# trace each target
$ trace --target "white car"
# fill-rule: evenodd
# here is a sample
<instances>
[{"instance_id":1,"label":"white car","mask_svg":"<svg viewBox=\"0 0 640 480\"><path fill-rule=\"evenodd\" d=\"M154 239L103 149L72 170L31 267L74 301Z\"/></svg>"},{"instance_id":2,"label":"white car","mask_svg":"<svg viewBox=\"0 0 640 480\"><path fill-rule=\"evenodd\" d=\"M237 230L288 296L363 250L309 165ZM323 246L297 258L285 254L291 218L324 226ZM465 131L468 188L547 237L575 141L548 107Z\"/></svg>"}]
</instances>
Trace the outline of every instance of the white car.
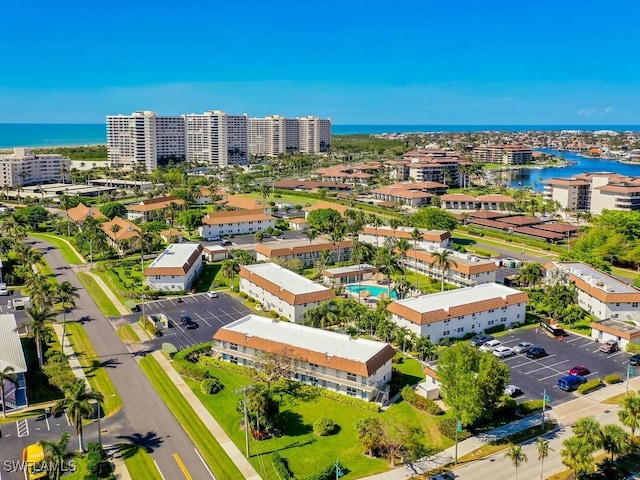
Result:
<instances>
[{"instance_id":1,"label":"white car","mask_svg":"<svg viewBox=\"0 0 640 480\"><path fill-rule=\"evenodd\" d=\"M208 297L211 298L219 298L219 296L217 292L213 291L208 291L207 294Z\"/></svg>"},{"instance_id":2,"label":"white car","mask_svg":"<svg viewBox=\"0 0 640 480\"><path fill-rule=\"evenodd\" d=\"M509 347L503 346L499 346L495 348L494 348L492 353L497 357L502 358L503 358L514 355L515 353L513 349Z\"/></svg>"},{"instance_id":3,"label":"white car","mask_svg":"<svg viewBox=\"0 0 640 480\"><path fill-rule=\"evenodd\" d=\"M519 354L528 352L534 345L533 343L529 342L520 342L513 348L514 352L515 353Z\"/></svg>"},{"instance_id":4,"label":"white car","mask_svg":"<svg viewBox=\"0 0 640 480\"><path fill-rule=\"evenodd\" d=\"M9 295L10 292L9 291L6 283L0 283L0 296L4 296Z\"/></svg>"},{"instance_id":5,"label":"white car","mask_svg":"<svg viewBox=\"0 0 640 480\"><path fill-rule=\"evenodd\" d=\"M504 390L504 394L510 396L510 397L514 397L522 394L522 390L517 386L512 384L510 384L506 386Z\"/></svg>"},{"instance_id":6,"label":"white car","mask_svg":"<svg viewBox=\"0 0 640 480\"><path fill-rule=\"evenodd\" d=\"M501 345L501 342L497 340L490 340L479 347L479 350L483 352L491 352L497 347Z\"/></svg>"}]
</instances>

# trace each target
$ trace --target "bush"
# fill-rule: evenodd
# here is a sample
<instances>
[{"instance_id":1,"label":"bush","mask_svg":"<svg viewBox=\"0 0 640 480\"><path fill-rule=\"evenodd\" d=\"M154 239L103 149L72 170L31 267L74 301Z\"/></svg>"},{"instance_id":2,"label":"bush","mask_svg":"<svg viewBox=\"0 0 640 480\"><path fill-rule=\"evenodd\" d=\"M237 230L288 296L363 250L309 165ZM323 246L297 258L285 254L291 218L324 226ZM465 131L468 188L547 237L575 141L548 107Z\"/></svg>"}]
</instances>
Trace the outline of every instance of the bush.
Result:
<instances>
[{"instance_id":1,"label":"bush","mask_svg":"<svg viewBox=\"0 0 640 480\"><path fill-rule=\"evenodd\" d=\"M277 452L273 453L271 458L274 469L277 475L280 480L296 480L289 468L287 460L281 457Z\"/></svg>"},{"instance_id":2,"label":"bush","mask_svg":"<svg viewBox=\"0 0 640 480\"><path fill-rule=\"evenodd\" d=\"M438 425L438 428L441 434L452 440L456 440L456 432L458 441L461 441L471 436L470 432L464 429L460 432L457 432L456 423L456 419L451 418L447 418L440 421Z\"/></svg>"},{"instance_id":3,"label":"bush","mask_svg":"<svg viewBox=\"0 0 640 480\"><path fill-rule=\"evenodd\" d=\"M215 394L219 392L223 389L223 385L218 378L214 377L209 377L211 378L207 378L201 382L200 389L203 394L210 395Z\"/></svg>"},{"instance_id":4,"label":"bush","mask_svg":"<svg viewBox=\"0 0 640 480\"><path fill-rule=\"evenodd\" d=\"M542 411L543 403L544 403L542 399L537 399L535 400L526 400L518 405L518 411L521 415L526 416L533 413Z\"/></svg>"},{"instance_id":5,"label":"bush","mask_svg":"<svg viewBox=\"0 0 640 480\"><path fill-rule=\"evenodd\" d=\"M416 393L412 387L408 385L402 388L401 394L402 398L406 401L411 405L416 408L424 411L431 415L440 415L444 413L440 407L432 400L421 396Z\"/></svg>"},{"instance_id":6,"label":"bush","mask_svg":"<svg viewBox=\"0 0 640 480\"><path fill-rule=\"evenodd\" d=\"M506 329L505 324L498 324L500 325L493 326L486 329L484 331L485 334L491 334L503 331Z\"/></svg>"},{"instance_id":7,"label":"bush","mask_svg":"<svg viewBox=\"0 0 640 480\"><path fill-rule=\"evenodd\" d=\"M606 376L605 375L604 382L607 384L614 384L619 383L621 382L621 378L619 374L610 374Z\"/></svg>"},{"instance_id":8,"label":"bush","mask_svg":"<svg viewBox=\"0 0 640 480\"><path fill-rule=\"evenodd\" d=\"M177 348L173 344L169 343L163 343L162 345L162 349L169 357L169 358L173 359L178 352Z\"/></svg>"},{"instance_id":9,"label":"bush","mask_svg":"<svg viewBox=\"0 0 640 480\"><path fill-rule=\"evenodd\" d=\"M260 380L260 373L258 370L240 365L230 363L206 356L199 357L198 364L206 371L207 367L213 368L238 374L247 376L253 379Z\"/></svg>"},{"instance_id":10,"label":"bush","mask_svg":"<svg viewBox=\"0 0 640 480\"><path fill-rule=\"evenodd\" d=\"M177 353L174 358L176 360L185 360L196 363L202 355L205 355L211 352L212 341L199 344L195 345L182 350Z\"/></svg>"},{"instance_id":11,"label":"bush","mask_svg":"<svg viewBox=\"0 0 640 480\"><path fill-rule=\"evenodd\" d=\"M375 413L379 413L379 405L373 402L369 402L328 390L324 388L308 385L303 385L300 390L308 389L312 389L313 394L334 400L338 402L357 407Z\"/></svg>"},{"instance_id":12,"label":"bush","mask_svg":"<svg viewBox=\"0 0 640 480\"><path fill-rule=\"evenodd\" d=\"M202 381L207 378L207 374L202 368L195 364L184 360L180 361L176 361L174 358L173 365L175 370L180 374L187 377L197 381Z\"/></svg>"},{"instance_id":13,"label":"bush","mask_svg":"<svg viewBox=\"0 0 640 480\"><path fill-rule=\"evenodd\" d=\"M635 354L640 353L640 344L637 344L629 342L626 346L626 351L630 353Z\"/></svg>"},{"instance_id":14,"label":"bush","mask_svg":"<svg viewBox=\"0 0 640 480\"><path fill-rule=\"evenodd\" d=\"M335 423L330 418L326 417L319 417L313 424L313 431L315 435L320 436L326 436L331 435L335 431L336 427Z\"/></svg>"},{"instance_id":15,"label":"bush","mask_svg":"<svg viewBox=\"0 0 640 480\"><path fill-rule=\"evenodd\" d=\"M583 384L578 387L578 393L581 394L586 394L596 390L604 386L603 382L599 379L594 379Z\"/></svg>"}]
</instances>

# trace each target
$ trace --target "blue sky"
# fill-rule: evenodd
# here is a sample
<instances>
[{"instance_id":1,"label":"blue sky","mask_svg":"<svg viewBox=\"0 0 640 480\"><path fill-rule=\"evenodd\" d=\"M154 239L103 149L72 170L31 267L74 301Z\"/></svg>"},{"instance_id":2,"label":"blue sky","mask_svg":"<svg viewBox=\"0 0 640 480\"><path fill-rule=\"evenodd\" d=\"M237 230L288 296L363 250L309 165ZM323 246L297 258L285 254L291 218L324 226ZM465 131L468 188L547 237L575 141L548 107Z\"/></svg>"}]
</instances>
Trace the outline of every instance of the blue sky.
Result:
<instances>
[{"instance_id":1,"label":"blue sky","mask_svg":"<svg viewBox=\"0 0 640 480\"><path fill-rule=\"evenodd\" d=\"M33 0L29 2L2 2L0 9L0 123L73 122L103 123L105 115L152 109L162 114L192 113L215 109L258 116L281 114L287 116L315 115L332 118L335 124L489 124L502 125L553 124L640 124L640 67L636 26L640 3L632 1L538 0L534 2L413 0L401 2L333 0L205 1L113 0L109 2Z\"/></svg>"}]
</instances>

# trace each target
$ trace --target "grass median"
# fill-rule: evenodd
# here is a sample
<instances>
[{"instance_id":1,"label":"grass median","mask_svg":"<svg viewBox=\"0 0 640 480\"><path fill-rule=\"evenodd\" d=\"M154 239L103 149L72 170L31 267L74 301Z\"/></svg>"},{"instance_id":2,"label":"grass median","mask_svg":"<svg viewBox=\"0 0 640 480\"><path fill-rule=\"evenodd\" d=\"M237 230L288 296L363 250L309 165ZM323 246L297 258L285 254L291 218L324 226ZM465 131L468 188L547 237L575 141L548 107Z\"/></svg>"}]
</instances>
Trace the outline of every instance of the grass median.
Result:
<instances>
[{"instance_id":1,"label":"grass median","mask_svg":"<svg viewBox=\"0 0 640 480\"><path fill-rule=\"evenodd\" d=\"M69 264L78 265L85 263L83 260L78 254L70 245L66 240L57 235L54 235L42 233L36 233L30 232L28 236L42 240L51 244L57 249L59 250L63 257Z\"/></svg>"},{"instance_id":2,"label":"grass median","mask_svg":"<svg viewBox=\"0 0 640 480\"><path fill-rule=\"evenodd\" d=\"M73 322L67 322L67 336L75 352L79 362L85 372L88 381L94 391L98 391L102 393L104 397L103 407L105 415L109 415L115 413L122 405L122 401L106 370L101 364L98 356L81 324Z\"/></svg>"},{"instance_id":3,"label":"grass median","mask_svg":"<svg viewBox=\"0 0 640 480\"><path fill-rule=\"evenodd\" d=\"M93 278L85 272L78 272L77 275L78 278L104 315L109 316L118 316L121 314L116 307L102 290Z\"/></svg>"},{"instance_id":4,"label":"grass median","mask_svg":"<svg viewBox=\"0 0 640 480\"><path fill-rule=\"evenodd\" d=\"M163 480L151 456L140 447L133 455L125 459L125 464L132 480Z\"/></svg>"},{"instance_id":5,"label":"grass median","mask_svg":"<svg viewBox=\"0 0 640 480\"><path fill-rule=\"evenodd\" d=\"M244 477L223 449L165 373L155 359L151 356L147 356L139 362L141 367L169 409L187 433L203 457L206 463L217 478L228 480L242 480Z\"/></svg>"}]
</instances>

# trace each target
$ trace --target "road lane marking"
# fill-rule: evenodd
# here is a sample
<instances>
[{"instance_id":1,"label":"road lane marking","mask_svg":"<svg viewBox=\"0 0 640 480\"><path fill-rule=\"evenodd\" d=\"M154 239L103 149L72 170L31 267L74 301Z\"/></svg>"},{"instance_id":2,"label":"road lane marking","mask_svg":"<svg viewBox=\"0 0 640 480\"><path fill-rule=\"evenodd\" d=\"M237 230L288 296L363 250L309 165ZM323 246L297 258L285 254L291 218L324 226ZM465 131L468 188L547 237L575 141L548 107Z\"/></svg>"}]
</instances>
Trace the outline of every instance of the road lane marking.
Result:
<instances>
[{"instance_id":1,"label":"road lane marking","mask_svg":"<svg viewBox=\"0 0 640 480\"><path fill-rule=\"evenodd\" d=\"M196 453L202 462L204 466L208 472L214 480L217 480L215 476L209 468L200 453L197 449L194 449Z\"/></svg>"},{"instance_id":2,"label":"road lane marking","mask_svg":"<svg viewBox=\"0 0 640 480\"><path fill-rule=\"evenodd\" d=\"M184 475L186 480L193 480L193 479L182 461L177 453L174 453L173 456L174 459L182 471Z\"/></svg>"},{"instance_id":3,"label":"road lane marking","mask_svg":"<svg viewBox=\"0 0 640 480\"><path fill-rule=\"evenodd\" d=\"M165 480L165 478L160 469L156 461L154 459L153 462L154 463L156 467L158 472L160 475L162 479L163 480Z\"/></svg>"}]
</instances>

